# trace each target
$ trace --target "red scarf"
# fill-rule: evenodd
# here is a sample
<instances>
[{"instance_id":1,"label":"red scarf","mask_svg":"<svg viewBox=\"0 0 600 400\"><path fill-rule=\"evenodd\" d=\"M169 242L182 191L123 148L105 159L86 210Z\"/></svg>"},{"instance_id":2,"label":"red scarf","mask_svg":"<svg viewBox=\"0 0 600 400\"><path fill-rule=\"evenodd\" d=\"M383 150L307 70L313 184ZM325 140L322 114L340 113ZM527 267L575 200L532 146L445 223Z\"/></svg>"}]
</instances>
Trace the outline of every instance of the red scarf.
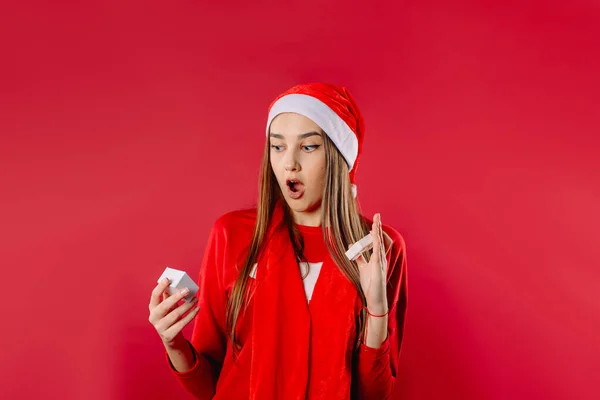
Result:
<instances>
[{"instance_id":1,"label":"red scarf","mask_svg":"<svg viewBox=\"0 0 600 400\"><path fill-rule=\"evenodd\" d=\"M326 380L328 389L336 389L336 385L348 385L348 380L339 378L344 364L347 341L342 337L354 337L348 327L348 315L353 313L358 296L352 284L343 277L329 256L325 258L318 280L322 280L321 294L329 296L309 310L301 275L286 225L283 221L283 208L280 200L276 205L267 235L264 255L259 258L256 276L257 284L253 297L254 301L250 387L251 399L262 400L278 399L303 400L308 396L309 368L313 369L315 387L323 387L321 380ZM335 377L319 372L328 370L328 366L340 372ZM321 358L321 346L328 346L333 353ZM317 355L319 359L311 361L310 353ZM318 342L311 342L311 335L319 338ZM333 311L329 306L340 308Z\"/></svg>"}]
</instances>

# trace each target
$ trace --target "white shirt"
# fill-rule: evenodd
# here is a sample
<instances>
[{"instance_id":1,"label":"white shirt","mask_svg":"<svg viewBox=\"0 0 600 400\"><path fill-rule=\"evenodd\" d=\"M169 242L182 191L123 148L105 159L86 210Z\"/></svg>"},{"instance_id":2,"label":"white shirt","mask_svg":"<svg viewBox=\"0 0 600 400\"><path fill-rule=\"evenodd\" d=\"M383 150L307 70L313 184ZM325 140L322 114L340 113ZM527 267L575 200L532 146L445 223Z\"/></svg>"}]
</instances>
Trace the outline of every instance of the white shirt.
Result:
<instances>
[{"instance_id":1,"label":"white shirt","mask_svg":"<svg viewBox=\"0 0 600 400\"><path fill-rule=\"evenodd\" d=\"M309 262L300 262L300 269L302 276L305 276L303 280L303 284L305 293L308 301L310 302L323 262L317 262L313 263ZM249 276L256 279L257 263L255 263L249 275ZM308 275L305 275L307 271L308 266Z\"/></svg>"}]
</instances>

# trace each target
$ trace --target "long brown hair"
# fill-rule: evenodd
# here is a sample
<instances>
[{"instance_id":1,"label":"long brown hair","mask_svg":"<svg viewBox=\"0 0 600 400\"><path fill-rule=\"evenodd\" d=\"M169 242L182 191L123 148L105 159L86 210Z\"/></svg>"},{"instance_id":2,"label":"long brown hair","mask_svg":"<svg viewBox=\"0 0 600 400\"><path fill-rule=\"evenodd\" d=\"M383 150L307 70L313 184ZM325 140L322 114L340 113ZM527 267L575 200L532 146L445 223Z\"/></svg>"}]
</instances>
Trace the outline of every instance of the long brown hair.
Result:
<instances>
[{"instance_id":1,"label":"long brown hair","mask_svg":"<svg viewBox=\"0 0 600 400\"><path fill-rule=\"evenodd\" d=\"M355 286L363 304L367 304L360 282L359 270L356 263L348 260L345 255L348 245L357 241L369 233L370 227L360 213L359 204L353 196L346 162L331 140L323 134L326 163L325 182L321 208L322 226L328 251L340 270ZM290 209L284 199L270 164L270 143L268 137L264 149L259 181L259 192L256 221L249 250L232 290L226 312L226 326L234 351L239 347L235 333L235 327L241 309L246 305L248 300L247 285L250 273L261 251L261 245L265 237L277 199L282 199L284 209L283 220L287 226L291 241L298 261L303 260L303 241L302 236L293 220ZM357 322L357 334L355 350L359 347L365 331L366 311L362 309ZM368 254L364 255L368 262Z\"/></svg>"}]
</instances>

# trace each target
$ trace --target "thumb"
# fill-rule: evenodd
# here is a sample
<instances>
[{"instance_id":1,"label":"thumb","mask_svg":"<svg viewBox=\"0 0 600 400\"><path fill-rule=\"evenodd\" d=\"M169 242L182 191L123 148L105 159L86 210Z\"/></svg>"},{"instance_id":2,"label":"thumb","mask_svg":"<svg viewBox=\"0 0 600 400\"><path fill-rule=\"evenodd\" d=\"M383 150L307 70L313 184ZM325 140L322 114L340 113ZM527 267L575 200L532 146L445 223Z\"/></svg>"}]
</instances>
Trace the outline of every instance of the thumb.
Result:
<instances>
[{"instance_id":1,"label":"thumb","mask_svg":"<svg viewBox=\"0 0 600 400\"><path fill-rule=\"evenodd\" d=\"M359 268L360 268L364 267L367 263L364 258L362 254L360 254L354 261L358 264ZM346 247L348 247L348 251L352 246L352 244L350 244Z\"/></svg>"}]
</instances>

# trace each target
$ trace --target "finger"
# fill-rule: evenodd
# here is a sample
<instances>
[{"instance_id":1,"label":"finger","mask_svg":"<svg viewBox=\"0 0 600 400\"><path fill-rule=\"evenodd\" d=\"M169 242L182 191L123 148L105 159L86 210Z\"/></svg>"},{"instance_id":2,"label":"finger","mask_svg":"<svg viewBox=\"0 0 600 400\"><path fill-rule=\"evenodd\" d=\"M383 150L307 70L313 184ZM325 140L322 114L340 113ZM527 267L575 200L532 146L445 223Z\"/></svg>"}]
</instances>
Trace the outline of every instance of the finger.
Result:
<instances>
[{"instance_id":1,"label":"finger","mask_svg":"<svg viewBox=\"0 0 600 400\"><path fill-rule=\"evenodd\" d=\"M163 301L169 297L170 297L170 295L169 290L165 290L162 295L162 299Z\"/></svg>"},{"instance_id":2,"label":"finger","mask_svg":"<svg viewBox=\"0 0 600 400\"><path fill-rule=\"evenodd\" d=\"M169 286L170 282L168 278L164 278L153 290L151 296L149 305L149 309L151 310L157 307L161 302L161 294L163 294L166 288Z\"/></svg>"},{"instance_id":3,"label":"finger","mask_svg":"<svg viewBox=\"0 0 600 400\"><path fill-rule=\"evenodd\" d=\"M379 238L380 248L380 255L381 267L384 272L387 271L387 263L384 238L381 220L381 216L379 213L377 217L377 222L378 228L377 230Z\"/></svg>"},{"instance_id":4,"label":"finger","mask_svg":"<svg viewBox=\"0 0 600 400\"><path fill-rule=\"evenodd\" d=\"M166 315L156 324L156 328L159 332L163 332L167 330L180 319L184 316L185 313L193 307L197 305L198 299L196 296L192 301L183 304L175 308Z\"/></svg>"},{"instance_id":5,"label":"finger","mask_svg":"<svg viewBox=\"0 0 600 400\"><path fill-rule=\"evenodd\" d=\"M358 264L359 268L362 267L367 264L361 252L354 260L351 261L355 261ZM348 251L352 246L354 244L350 244L346 247L348 247Z\"/></svg>"},{"instance_id":6,"label":"finger","mask_svg":"<svg viewBox=\"0 0 600 400\"><path fill-rule=\"evenodd\" d=\"M391 242L392 244L391 238L387 235L385 231L383 231L383 239L384 251L386 255L390 252L391 248Z\"/></svg>"},{"instance_id":7,"label":"finger","mask_svg":"<svg viewBox=\"0 0 600 400\"><path fill-rule=\"evenodd\" d=\"M355 261L360 269L364 268L368 263L366 261L363 255L364 254L360 254L355 260Z\"/></svg>"},{"instance_id":8,"label":"finger","mask_svg":"<svg viewBox=\"0 0 600 400\"><path fill-rule=\"evenodd\" d=\"M158 320L161 319L177 306L177 303L190 293L187 290L186 292L187 288L183 288L178 290L163 301L156 307L154 309L150 314L154 314L154 318Z\"/></svg>"},{"instance_id":9,"label":"finger","mask_svg":"<svg viewBox=\"0 0 600 400\"><path fill-rule=\"evenodd\" d=\"M373 252L370 259L374 259L374 262L379 262L381 255L380 245L381 245L379 237L377 230L377 224L375 220L374 219L373 225L373 229L370 233L373 239Z\"/></svg>"},{"instance_id":10,"label":"finger","mask_svg":"<svg viewBox=\"0 0 600 400\"><path fill-rule=\"evenodd\" d=\"M165 331L164 335L167 337L175 337L178 333L182 331L185 326L194 319L197 314L199 310L198 306L194 307L189 313L182 318Z\"/></svg>"},{"instance_id":11,"label":"finger","mask_svg":"<svg viewBox=\"0 0 600 400\"><path fill-rule=\"evenodd\" d=\"M170 294L168 290L165 290L165 292L163 292L162 298L163 302L168 298L170 297ZM167 313L173 310L176 306L176 304L169 309L165 312Z\"/></svg>"},{"instance_id":12,"label":"finger","mask_svg":"<svg viewBox=\"0 0 600 400\"><path fill-rule=\"evenodd\" d=\"M381 220L381 216L378 212L378 216L377 220L378 224L378 228L377 233L378 231L380 245L381 253L380 255L383 262L385 262L386 258L385 257L385 246L383 236L383 232Z\"/></svg>"}]
</instances>

